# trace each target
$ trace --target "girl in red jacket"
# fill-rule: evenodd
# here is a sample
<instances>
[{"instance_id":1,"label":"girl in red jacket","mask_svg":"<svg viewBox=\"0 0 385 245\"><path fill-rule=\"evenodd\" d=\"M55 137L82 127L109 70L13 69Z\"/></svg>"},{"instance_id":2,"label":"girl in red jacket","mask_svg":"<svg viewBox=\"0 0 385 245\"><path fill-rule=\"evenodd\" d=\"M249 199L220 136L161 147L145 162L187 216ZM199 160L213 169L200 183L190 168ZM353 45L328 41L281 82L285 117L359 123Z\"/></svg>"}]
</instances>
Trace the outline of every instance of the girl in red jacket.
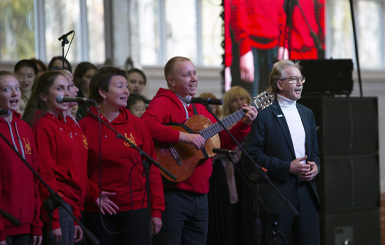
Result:
<instances>
[{"instance_id":1,"label":"girl in red jacket","mask_svg":"<svg viewBox=\"0 0 385 245\"><path fill-rule=\"evenodd\" d=\"M76 145L77 152L79 161L81 165L80 168L80 178L81 182L82 194L78 203L79 210L81 215L80 222L84 224L84 204L87 194L89 197L89 199L99 205L99 194L97 188L96 183L89 181L87 174L87 164L88 146L88 142L86 137L83 131L80 127L75 117L71 114L70 111L65 111L61 112L64 123L65 130L69 133L74 145ZM69 82L69 86L68 90L70 97L76 97L79 90L74 84L74 79L70 71L66 70L60 70L61 73L66 77ZM103 204L107 203L111 205L116 205L108 199L108 193L102 192L101 196L103 201L102 202ZM75 244L81 244L82 234L75 234ZM77 102L69 102L69 110L73 107L77 105ZM90 185L95 185L95 188L87 187ZM75 230L81 232L80 228Z\"/></svg>"},{"instance_id":2,"label":"girl in red jacket","mask_svg":"<svg viewBox=\"0 0 385 245\"><path fill-rule=\"evenodd\" d=\"M111 201L116 204L115 206L110 203L102 203L101 208L94 203L95 197L89 202L86 198L85 207L85 224L96 236L102 244L122 244L141 245L147 243L147 197L145 187L146 176L142 164L143 158L126 141L117 138L115 133L103 124L101 131L101 146L102 152L99 151L99 133L98 119L90 114L79 122L88 140L88 159L87 166L89 180L101 186L101 190L106 191L110 196ZM126 72L114 67L104 67L97 70L90 83L91 98L100 104L100 118L138 147L155 159L155 154L152 139L147 128L141 120L130 113L126 108L129 93ZM162 182L159 169L151 164L150 168L151 216L153 234L158 233L162 225L161 214L165 207ZM118 233L113 235L103 227L99 210L103 213L107 212L102 218L105 225L109 230ZM101 172L99 172L99 158L101 154ZM91 106L91 111L97 115L96 108ZM98 181L101 173L101 183Z\"/></svg>"},{"instance_id":3,"label":"girl in red jacket","mask_svg":"<svg viewBox=\"0 0 385 245\"><path fill-rule=\"evenodd\" d=\"M63 119L63 126L65 130L70 136L75 147L80 166L79 167L80 180L82 193L79 201L77 205L80 212L80 217L79 221L84 225L84 209L83 207L86 194L88 178L87 177L87 161L88 147L87 140L84 134L76 120L74 116L70 112L70 110L66 111L62 111L58 118ZM73 77L70 71L66 70L59 70L65 76L69 83L68 90L70 97L76 97L77 92L79 91L75 86ZM80 244L83 237L82 231L79 226L79 225L75 223L75 231L79 232L75 234L75 244ZM77 102L69 102L69 109L77 105Z\"/></svg>"},{"instance_id":4,"label":"girl in red jacket","mask_svg":"<svg viewBox=\"0 0 385 245\"><path fill-rule=\"evenodd\" d=\"M51 71L41 75L27 105L25 113L23 118L32 126L39 158L39 172L42 177L52 189L62 196L64 202L67 208L71 210L76 218L80 219L80 212L77 204L81 196L81 190L80 168L81 164L79 160L75 145L70 133L66 131L62 117L59 117L60 113L68 110L68 103L58 103L56 99L58 95L69 96L68 88L69 84L67 78L57 71ZM49 221L46 209L41 209L41 215L48 229L52 228L53 235L56 243L62 242L62 244L73 244L75 234L81 234L79 225L74 227L74 222L70 215L66 212L63 207L54 210L52 222L52 227L49 227ZM39 189L42 200L48 199L49 193L43 185L40 185Z\"/></svg>"},{"instance_id":5,"label":"girl in red jacket","mask_svg":"<svg viewBox=\"0 0 385 245\"><path fill-rule=\"evenodd\" d=\"M17 227L12 224L5 218L0 216L0 245L13 244L27 245L30 234L33 238L33 245L40 245L42 238L42 223L39 218L40 214L40 200L37 186L36 178L34 179L33 174L16 154L11 149L2 138L0 140L0 155L2 159L0 166L0 192L1 194L0 209L9 213L21 221L21 225ZM13 146L36 171L38 167L38 160L31 129L25 122L20 119L20 115L17 112L21 98L20 84L16 77L12 74L4 71L0 71L0 108L12 111L10 115L0 115L0 131Z\"/></svg>"}]
</instances>

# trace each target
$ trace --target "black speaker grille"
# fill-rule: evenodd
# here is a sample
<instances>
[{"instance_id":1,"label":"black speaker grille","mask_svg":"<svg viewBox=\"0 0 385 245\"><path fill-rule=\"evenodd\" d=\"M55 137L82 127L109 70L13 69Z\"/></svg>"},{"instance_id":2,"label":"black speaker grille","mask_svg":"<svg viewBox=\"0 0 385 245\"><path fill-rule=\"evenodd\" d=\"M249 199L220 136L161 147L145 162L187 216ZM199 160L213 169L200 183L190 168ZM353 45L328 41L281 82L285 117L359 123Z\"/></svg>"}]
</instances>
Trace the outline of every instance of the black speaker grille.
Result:
<instances>
[{"instance_id":1,"label":"black speaker grille","mask_svg":"<svg viewBox=\"0 0 385 245\"><path fill-rule=\"evenodd\" d=\"M378 152L378 123L377 98L304 98L298 102L312 109L315 115L317 127L319 126L318 135L318 141L323 154L327 155L336 154L342 155L353 154L372 154Z\"/></svg>"},{"instance_id":2,"label":"black speaker grille","mask_svg":"<svg viewBox=\"0 0 385 245\"><path fill-rule=\"evenodd\" d=\"M368 155L366 156L343 156L333 157L325 156L321 168L320 178L317 184L318 187L322 205L322 210L327 213L330 212L345 212L363 209L379 207L379 198L380 194L379 185L379 176L378 155Z\"/></svg>"},{"instance_id":3,"label":"black speaker grille","mask_svg":"<svg viewBox=\"0 0 385 245\"><path fill-rule=\"evenodd\" d=\"M353 70L353 64L351 59L347 59L345 60L342 59L338 60L301 60L300 63L303 68L302 75L306 77L306 82L303 93L306 94L350 94L352 90L353 86L352 72Z\"/></svg>"},{"instance_id":4,"label":"black speaker grille","mask_svg":"<svg viewBox=\"0 0 385 245\"><path fill-rule=\"evenodd\" d=\"M334 214L327 214L321 218L321 227L325 227L321 231L321 244L328 245L358 244L359 245L381 245L380 214L378 207L377 209L358 212L353 212ZM348 239L352 243L345 243Z\"/></svg>"},{"instance_id":5,"label":"black speaker grille","mask_svg":"<svg viewBox=\"0 0 385 245\"><path fill-rule=\"evenodd\" d=\"M379 212L380 200L380 187L378 149L378 115L377 98L313 98L307 97L298 102L313 110L316 119L316 123L319 128L317 133L321 157L321 170L317 185L321 202L321 243L326 245L335 244L380 244L380 216ZM348 239L353 243L345 243Z\"/></svg>"},{"instance_id":6,"label":"black speaker grille","mask_svg":"<svg viewBox=\"0 0 385 245\"><path fill-rule=\"evenodd\" d=\"M338 154L364 152L369 152L378 151L378 126L377 105L377 101L372 99L325 99L323 102L323 120L324 128L323 132L324 152L326 154Z\"/></svg>"}]
</instances>

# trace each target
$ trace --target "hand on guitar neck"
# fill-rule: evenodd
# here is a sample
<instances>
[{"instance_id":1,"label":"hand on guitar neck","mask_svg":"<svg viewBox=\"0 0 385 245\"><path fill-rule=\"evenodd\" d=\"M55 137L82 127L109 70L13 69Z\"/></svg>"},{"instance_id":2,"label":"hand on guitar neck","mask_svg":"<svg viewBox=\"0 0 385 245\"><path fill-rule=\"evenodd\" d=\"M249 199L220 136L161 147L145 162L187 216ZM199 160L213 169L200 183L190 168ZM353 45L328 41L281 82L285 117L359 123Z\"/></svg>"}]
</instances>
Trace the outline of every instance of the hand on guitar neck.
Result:
<instances>
[{"instance_id":1,"label":"hand on guitar neck","mask_svg":"<svg viewBox=\"0 0 385 245\"><path fill-rule=\"evenodd\" d=\"M202 149L205 145L205 139L199 134L193 134L182 132L180 132L179 137L179 142L187 143L189 144L193 144L196 148L198 150Z\"/></svg>"},{"instance_id":2,"label":"hand on guitar neck","mask_svg":"<svg viewBox=\"0 0 385 245\"><path fill-rule=\"evenodd\" d=\"M179 142L187 143L190 144L194 145L197 150L204 148L206 142L204 138L199 134L193 134L182 132L180 132L179 137ZM247 125L251 124L254 119L256 118L258 113L256 108L254 106L250 106L246 104L245 104L243 108L242 108L245 113L244 118L243 116L242 122Z\"/></svg>"},{"instance_id":3,"label":"hand on guitar neck","mask_svg":"<svg viewBox=\"0 0 385 245\"><path fill-rule=\"evenodd\" d=\"M253 106L245 104L242 108L242 109L245 113L244 117L242 118L242 122L246 125L247 125L251 124L253 120L257 117L258 113L257 109Z\"/></svg>"}]
</instances>

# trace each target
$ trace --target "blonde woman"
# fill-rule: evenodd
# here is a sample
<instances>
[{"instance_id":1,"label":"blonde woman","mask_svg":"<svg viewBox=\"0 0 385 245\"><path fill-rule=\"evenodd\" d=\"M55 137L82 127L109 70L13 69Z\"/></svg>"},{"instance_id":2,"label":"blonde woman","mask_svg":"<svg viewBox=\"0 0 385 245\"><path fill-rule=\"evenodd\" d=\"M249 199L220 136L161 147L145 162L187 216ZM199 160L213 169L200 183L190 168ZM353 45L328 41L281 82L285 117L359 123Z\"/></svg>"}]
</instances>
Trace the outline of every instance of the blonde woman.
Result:
<instances>
[{"instance_id":1,"label":"blonde woman","mask_svg":"<svg viewBox=\"0 0 385 245\"><path fill-rule=\"evenodd\" d=\"M252 194L239 172L235 169L233 164L225 155L217 154L213 159L213 172L210 181L210 191L208 195L209 207L209 229L207 243L211 245L218 244L252 244L253 234L253 229L251 203ZM221 112L222 118L226 117L252 102L250 94L243 88L239 86L234 86L224 94L222 108ZM233 160L241 170L243 175L247 176L245 169L237 155L232 155ZM242 155L238 146L234 150L240 156ZM238 220L241 216L242 220Z\"/></svg>"}]
</instances>

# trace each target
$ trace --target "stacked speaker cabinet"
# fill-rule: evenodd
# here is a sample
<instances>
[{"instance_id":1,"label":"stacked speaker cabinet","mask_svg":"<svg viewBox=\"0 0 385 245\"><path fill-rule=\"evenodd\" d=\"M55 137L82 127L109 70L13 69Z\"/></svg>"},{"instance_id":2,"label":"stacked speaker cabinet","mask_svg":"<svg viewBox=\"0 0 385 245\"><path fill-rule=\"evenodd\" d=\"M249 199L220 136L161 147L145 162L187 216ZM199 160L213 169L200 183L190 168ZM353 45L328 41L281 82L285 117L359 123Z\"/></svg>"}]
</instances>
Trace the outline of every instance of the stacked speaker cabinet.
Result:
<instances>
[{"instance_id":1,"label":"stacked speaker cabinet","mask_svg":"<svg viewBox=\"0 0 385 245\"><path fill-rule=\"evenodd\" d=\"M321 231L321 244L327 245L360 244L381 244L380 223L380 180L378 146L378 123L377 98L302 98L298 102L313 110L317 126L317 135L320 149L321 167L317 186L321 201L320 223Z\"/></svg>"}]
</instances>

